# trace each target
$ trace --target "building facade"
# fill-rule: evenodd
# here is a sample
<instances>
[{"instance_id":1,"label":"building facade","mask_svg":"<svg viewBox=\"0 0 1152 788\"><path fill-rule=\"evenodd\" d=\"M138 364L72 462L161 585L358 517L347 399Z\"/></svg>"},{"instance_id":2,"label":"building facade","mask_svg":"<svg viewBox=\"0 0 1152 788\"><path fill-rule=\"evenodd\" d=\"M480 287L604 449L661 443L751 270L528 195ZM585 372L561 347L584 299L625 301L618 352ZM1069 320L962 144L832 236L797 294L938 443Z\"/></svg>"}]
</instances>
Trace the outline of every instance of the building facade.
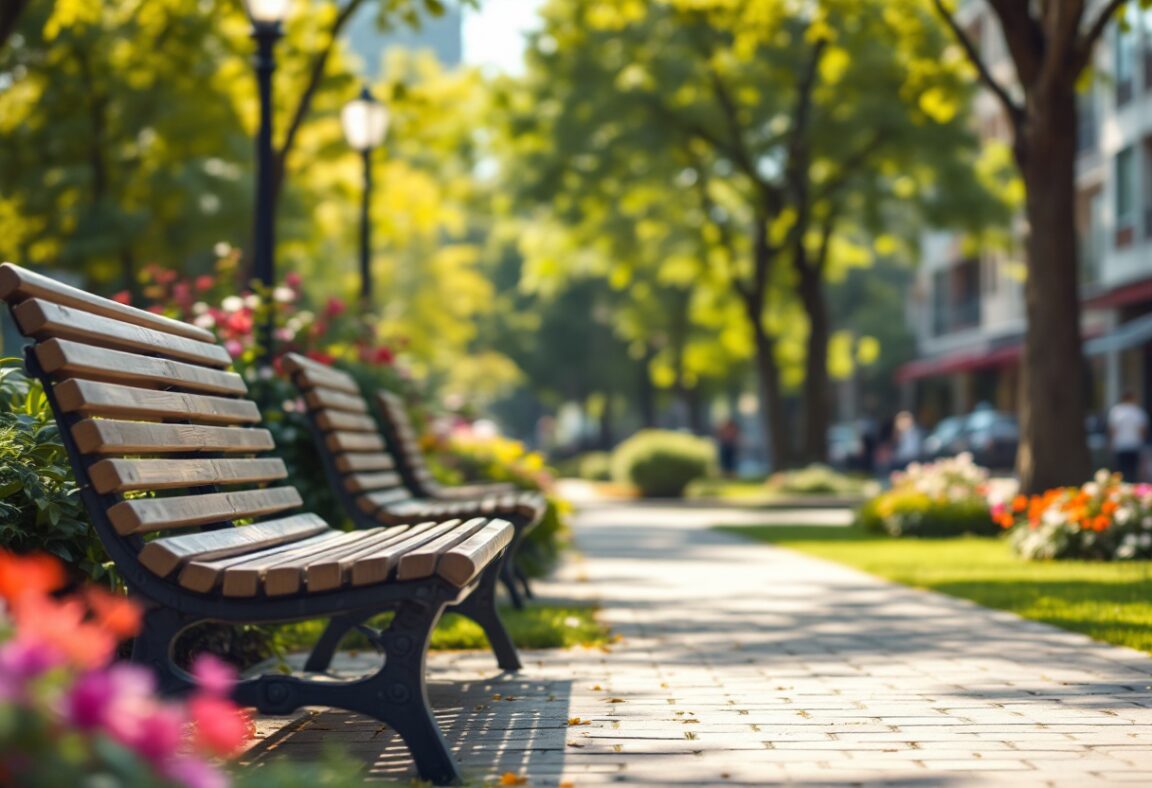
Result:
<instances>
[{"instance_id":1,"label":"building facade","mask_svg":"<svg viewBox=\"0 0 1152 788\"><path fill-rule=\"evenodd\" d=\"M1152 410L1152 12L1131 8L1126 25L1114 23L1097 47L1093 86L1081 95L1077 176L1077 226L1081 251L1082 325L1087 363L1084 373L1093 411L1101 414L1128 389ZM909 320L917 339L918 357L898 370L906 402L928 425L945 416L965 413L981 402L1008 411L1015 410L1025 321L1023 247L1006 250L975 249L958 235L936 231L922 238L921 261L909 302ZM1002 84L1011 84L1012 69L999 26L986 2L967 2L961 10L963 24ZM973 120L983 141L1010 141L1010 130L997 99L983 90L975 103ZM1017 218L1016 237L1023 237L1024 221Z\"/></svg>"}]
</instances>

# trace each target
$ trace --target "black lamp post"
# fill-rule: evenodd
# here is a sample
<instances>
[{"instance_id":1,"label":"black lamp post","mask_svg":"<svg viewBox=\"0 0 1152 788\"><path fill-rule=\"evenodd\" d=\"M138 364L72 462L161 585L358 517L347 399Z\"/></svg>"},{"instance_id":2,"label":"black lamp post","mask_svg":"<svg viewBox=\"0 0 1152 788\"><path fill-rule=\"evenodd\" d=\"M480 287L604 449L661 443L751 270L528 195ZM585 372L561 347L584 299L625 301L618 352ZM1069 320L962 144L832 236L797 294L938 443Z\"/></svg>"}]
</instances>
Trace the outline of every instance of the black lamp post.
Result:
<instances>
[{"instance_id":1,"label":"black lamp post","mask_svg":"<svg viewBox=\"0 0 1152 788\"><path fill-rule=\"evenodd\" d=\"M273 52L275 43L282 35L281 24L286 14L289 0L245 0L245 6L252 25L251 35L257 41L257 52L254 59L260 97L260 125L256 142L257 168L257 183L253 238L253 276L265 288L267 300L275 279L274 247L275 243L275 212L273 187L274 163L272 132L273 117L272 100L272 77L275 67ZM261 329L261 341L264 362L270 362L272 352L274 317L270 301L266 306L267 315Z\"/></svg>"},{"instance_id":2,"label":"black lamp post","mask_svg":"<svg viewBox=\"0 0 1152 788\"><path fill-rule=\"evenodd\" d=\"M370 305L372 294L370 223L369 213L372 186L371 165L371 152L382 143L387 130L389 117L386 107L374 97L368 87L364 86L359 96L344 107L341 118L346 138L350 146L361 153L363 164L363 185L361 209L360 246L361 302L365 309Z\"/></svg>"}]
</instances>

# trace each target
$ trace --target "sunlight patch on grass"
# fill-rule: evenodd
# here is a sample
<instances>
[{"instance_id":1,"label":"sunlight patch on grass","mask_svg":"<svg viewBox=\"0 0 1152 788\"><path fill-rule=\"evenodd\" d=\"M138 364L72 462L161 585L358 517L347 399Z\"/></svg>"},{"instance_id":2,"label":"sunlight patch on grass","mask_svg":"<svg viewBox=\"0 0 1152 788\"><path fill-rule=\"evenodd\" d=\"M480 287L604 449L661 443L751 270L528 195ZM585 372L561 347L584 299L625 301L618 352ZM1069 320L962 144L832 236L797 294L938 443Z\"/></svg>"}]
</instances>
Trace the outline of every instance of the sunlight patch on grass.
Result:
<instances>
[{"instance_id":1,"label":"sunlight patch on grass","mask_svg":"<svg viewBox=\"0 0 1152 788\"><path fill-rule=\"evenodd\" d=\"M850 527L762 526L717 526L719 530L849 565L874 575L917 588L929 589L970 600L979 604L1089 635L1095 639L1152 653L1152 562L1025 561L1015 556L1004 539L973 537L950 539L895 539L868 534Z\"/></svg>"},{"instance_id":2,"label":"sunlight patch on grass","mask_svg":"<svg viewBox=\"0 0 1152 788\"><path fill-rule=\"evenodd\" d=\"M571 606L531 605L523 609L502 608L500 614L515 644L522 649L564 648L578 646L603 646L610 641L610 629L596 619L597 608L585 605ZM432 650L464 650L489 648L481 628L470 620L453 613L445 613L433 634L430 646ZM326 620L311 620L282 626L277 634L277 648L284 653L306 650L314 644L324 629ZM364 635L358 632L351 632L344 639L340 648L358 650L371 649L372 645ZM391 618L391 614L384 614L373 621L371 626L384 627Z\"/></svg>"}]
</instances>

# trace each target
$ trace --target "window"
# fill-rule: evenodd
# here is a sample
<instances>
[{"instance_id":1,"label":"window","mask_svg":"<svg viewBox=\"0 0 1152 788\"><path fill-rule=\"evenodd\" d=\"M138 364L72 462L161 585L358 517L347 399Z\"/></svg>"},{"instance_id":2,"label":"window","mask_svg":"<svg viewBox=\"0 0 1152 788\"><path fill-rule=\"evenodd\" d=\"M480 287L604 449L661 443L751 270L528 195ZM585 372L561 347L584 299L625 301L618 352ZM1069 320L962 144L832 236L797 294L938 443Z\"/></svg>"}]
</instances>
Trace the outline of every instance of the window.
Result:
<instances>
[{"instance_id":1,"label":"window","mask_svg":"<svg viewBox=\"0 0 1152 788\"><path fill-rule=\"evenodd\" d=\"M1114 77L1116 88L1116 105L1123 106L1133 98L1138 42L1138 25L1132 17L1131 7L1129 7L1128 18L1117 25L1114 43Z\"/></svg>"},{"instance_id":2,"label":"window","mask_svg":"<svg viewBox=\"0 0 1152 788\"><path fill-rule=\"evenodd\" d=\"M1130 245L1134 239L1134 228L1137 210L1136 150L1130 145L1119 152L1115 158L1115 171L1114 175L1116 224L1116 247L1122 247Z\"/></svg>"},{"instance_id":3,"label":"window","mask_svg":"<svg viewBox=\"0 0 1152 788\"><path fill-rule=\"evenodd\" d=\"M1096 111L1096 91L1094 86L1087 91L1077 95L1078 114L1077 147L1078 153L1084 154L1096 151L1098 140L1098 127Z\"/></svg>"}]
</instances>

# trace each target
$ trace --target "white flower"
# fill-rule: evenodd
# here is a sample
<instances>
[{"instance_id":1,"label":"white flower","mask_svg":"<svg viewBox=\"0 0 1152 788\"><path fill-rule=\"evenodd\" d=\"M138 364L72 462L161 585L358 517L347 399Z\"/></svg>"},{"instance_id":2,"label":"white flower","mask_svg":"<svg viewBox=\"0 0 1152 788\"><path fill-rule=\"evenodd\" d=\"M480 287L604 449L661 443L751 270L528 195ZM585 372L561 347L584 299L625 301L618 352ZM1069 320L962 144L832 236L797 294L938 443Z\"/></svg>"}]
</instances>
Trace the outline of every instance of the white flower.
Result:
<instances>
[{"instance_id":1,"label":"white flower","mask_svg":"<svg viewBox=\"0 0 1152 788\"><path fill-rule=\"evenodd\" d=\"M213 328L215 325L215 319L211 314L205 313L197 316L193 321L196 326L207 329Z\"/></svg>"},{"instance_id":2,"label":"white flower","mask_svg":"<svg viewBox=\"0 0 1152 788\"><path fill-rule=\"evenodd\" d=\"M283 286L277 286L272 292L273 300L279 303L289 303L293 301L295 297L294 291L290 288Z\"/></svg>"},{"instance_id":3,"label":"white flower","mask_svg":"<svg viewBox=\"0 0 1152 788\"><path fill-rule=\"evenodd\" d=\"M233 248L229 243L221 241L215 244L213 249L216 256L219 257L225 257L231 253Z\"/></svg>"},{"instance_id":4,"label":"white flower","mask_svg":"<svg viewBox=\"0 0 1152 788\"><path fill-rule=\"evenodd\" d=\"M261 303L260 297L255 294L250 294L244 297L243 302L244 305L251 309L255 309L259 307Z\"/></svg>"},{"instance_id":5,"label":"white flower","mask_svg":"<svg viewBox=\"0 0 1152 788\"><path fill-rule=\"evenodd\" d=\"M223 299L221 303L221 307L224 311L231 312L236 312L243 308L244 304L244 300L240 296L231 295Z\"/></svg>"},{"instance_id":6,"label":"white flower","mask_svg":"<svg viewBox=\"0 0 1152 788\"><path fill-rule=\"evenodd\" d=\"M192 310L193 314L197 315L201 315L209 311L209 307L208 304L202 301L199 301L192 305Z\"/></svg>"},{"instance_id":7,"label":"white flower","mask_svg":"<svg viewBox=\"0 0 1152 788\"><path fill-rule=\"evenodd\" d=\"M1095 473L1094 478L1097 485L1104 485L1108 483L1111 474L1107 469L1101 468Z\"/></svg>"}]
</instances>

